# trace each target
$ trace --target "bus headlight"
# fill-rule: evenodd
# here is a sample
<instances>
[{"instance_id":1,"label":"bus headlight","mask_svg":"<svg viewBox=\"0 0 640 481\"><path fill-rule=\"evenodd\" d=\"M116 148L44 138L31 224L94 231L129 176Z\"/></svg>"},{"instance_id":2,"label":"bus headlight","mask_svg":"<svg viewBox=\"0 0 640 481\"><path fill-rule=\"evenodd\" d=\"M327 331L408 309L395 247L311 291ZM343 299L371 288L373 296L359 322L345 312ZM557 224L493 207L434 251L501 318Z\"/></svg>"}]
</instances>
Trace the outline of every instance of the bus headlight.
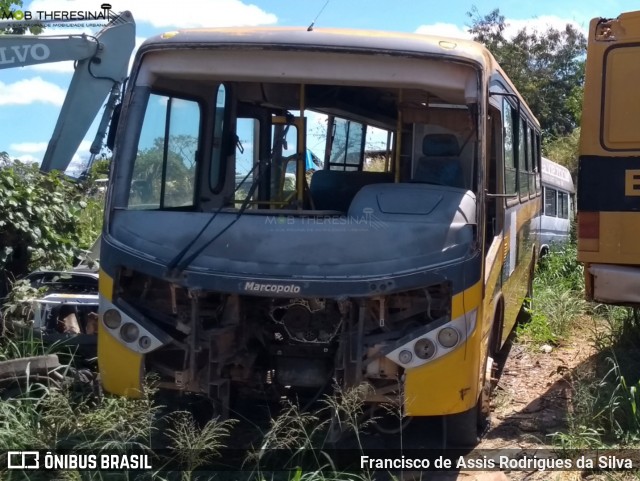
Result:
<instances>
[{"instance_id":1,"label":"bus headlight","mask_svg":"<svg viewBox=\"0 0 640 481\"><path fill-rule=\"evenodd\" d=\"M424 360L429 359L435 355L436 351L436 346L434 342L430 339L426 338L422 338L417 341L414 346L414 351L417 357Z\"/></svg>"},{"instance_id":2,"label":"bus headlight","mask_svg":"<svg viewBox=\"0 0 640 481\"><path fill-rule=\"evenodd\" d=\"M145 350L149 348L151 345L151 339L147 336L143 336L139 339L138 343L141 349Z\"/></svg>"},{"instance_id":3,"label":"bus headlight","mask_svg":"<svg viewBox=\"0 0 640 481\"><path fill-rule=\"evenodd\" d=\"M438 342L445 348L451 348L455 346L458 342L460 337L458 333L454 328L450 327L445 327L438 332L437 338Z\"/></svg>"},{"instance_id":4,"label":"bus headlight","mask_svg":"<svg viewBox=\"0 0 640 481\"><path fill-rule=\"evenodd\" d=\"M104 312L103 317L103 321L106 326L111 329L117 329L120 325L122 321L122 318L118 310L114 309L109 309Z\"/></svg>"},{"instance_id":5,"label":"bus headlight","mask_svg":"<svg viewBox=\"0 0 640 481\"><path fill-rule=\"evenodd\" d=\"M412 360L413 356L410 350L404 350L399 353L398 358L400 362L404 364L408 364Z\"/></svg>"},{"instance_id":6,"label":"bus headlight","mask_svg":"<svg viewBox=\"0 0 640 481\"><path fill-rule=\"evenodd\" d=\"M101 296L100 299L100 313L102 325L105 327L103 334L111 336L130 350L142 354L146 354L157 349L162 346L171 342L172 338L165 332L142 314L129 305L125 305L127 310L123 309Z\"/></svg>"},{"instance_id":7,"label":"bus headlight","mask_svg":"<svg viewBox=\"0 0 640 481\"><path fill-rule=\"evenodd\" d=\"M474 309L458 317L447 322L446 318L441 318L435 327L431 330L418 330L413 338L406 336L398 341L395 345L390 345L385 355L388 359L405 369L416 368L440 358L461 347L472 334L476 328L477 309ZM406 353L412 354L411 359Z\"/></svg>"},{"instance_id":8,"label":"bus headlight","mask_svg":"<svg viewBox=\"0 0 640 481\"><path fill-rule=\"evenodd\" d=\"M139 327L132 323L125 323L120 330L120 335L122 339L129 343L136 341L139 336Z\"/></svg>"}]
</instances>

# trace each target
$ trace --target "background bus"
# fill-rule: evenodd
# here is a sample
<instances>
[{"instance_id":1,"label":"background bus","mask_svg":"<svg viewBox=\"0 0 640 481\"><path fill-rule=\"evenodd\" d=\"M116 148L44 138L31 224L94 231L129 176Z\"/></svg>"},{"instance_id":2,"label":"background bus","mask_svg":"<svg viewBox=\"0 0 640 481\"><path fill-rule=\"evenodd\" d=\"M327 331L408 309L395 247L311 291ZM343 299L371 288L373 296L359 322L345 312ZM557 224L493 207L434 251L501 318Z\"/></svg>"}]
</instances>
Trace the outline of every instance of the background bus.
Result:
<instances>
[{"instance_id":1,"label":"background bus","mask_svg":"<svg viewBox=\"0 0 640 481\"><path fill-rule=\"evenodd\" d=\"M100 282L99 366L104 389L117 394L139 395L145 370L159 373L161 388L206 395L226 414L237 397L277 400L288 394L318 396L338 385L342 390L367 385L363 400L374 410L384 403L397 403L407 417L444 416L447 440L453 444L473 444L488 415L492 359L509 334L530 285L537 252L541 203L539 123L488 51L477 43L428 36L299 28L286 29L216 29L173 32L147 40L138 50L117 130L102 250ZM324 148L317 170L306 168L307 148L319 153ZM380 160L374 172L366 158L373 145Z\"/></svg>"},{"instance_id":2,"label":"background bus","mask_svg":"<svg viewBox=\"0 0 640 481\"><path fill-rule=\"evenodd\" d=\"M544 207L541 217L540 256L547 254L552 245L565 243L569 240L574 210L574 198L575 190L569 169L546 158L541 157L541 179L543 190Z\"/></svg>"},{"instance_id":3,"label":"background bus","mask_svg":"<svg viewBox=\"0 0 640 481\"><path fill-rule=\"evenodd\" d=\"M586 298L600 302L635 305L640 303L640 171L640 90L637 85L640 74L640 11L621 14L617 19L594 19L590 22L586 66L584 95L579 152L578 201L578 258L585 266Z\"/></svg>"}]
</instances>

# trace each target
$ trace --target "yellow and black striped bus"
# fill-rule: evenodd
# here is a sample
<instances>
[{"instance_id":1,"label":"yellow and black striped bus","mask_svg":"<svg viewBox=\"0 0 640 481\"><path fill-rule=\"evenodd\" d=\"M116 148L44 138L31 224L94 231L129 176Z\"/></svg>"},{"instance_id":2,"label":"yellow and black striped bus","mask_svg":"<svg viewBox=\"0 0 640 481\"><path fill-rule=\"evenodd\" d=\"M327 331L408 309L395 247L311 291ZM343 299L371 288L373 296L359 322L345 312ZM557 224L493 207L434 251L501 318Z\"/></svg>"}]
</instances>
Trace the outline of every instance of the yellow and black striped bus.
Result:
<instances>
[{"instance_id":1,"label":"yellow and black striped bus","mask_svg":"<svg viewBox=\"0 0 640 481\"><path fill-rule=\"evenodd\" d=\"M637 237L640 232L640 90L637 83L640 78L640 11L621 14L617 19L594 19L590 22L579 152L578 201L578 259L585 264L586 297L604 303L636 305L640 303L640 244Z\"/></svg>"},{"instance_id":2,"label":"yellow and black striped bus","mask_svg":"<svg viewBox=\"0 0 640 481\"><path fill-rule=\"evenodd\" d=\"M287 29L218 29L170 32L145 41L138 52L117 125L101 260L99 361L102 383L108 392L134 396L141 392L145 371L158 373L163 388L206 395L227 413L236 396L277 399L289 393L316 395L338 387L371 386L364 401L373 407L398 398L407 417L445 416L449 444L472 444L488 415L488 388L493 357L505 341L530 286L537 251L541 200L539 123L486 48L473 42L409 34L291 28Z\"/></svg>"}]
</instances>

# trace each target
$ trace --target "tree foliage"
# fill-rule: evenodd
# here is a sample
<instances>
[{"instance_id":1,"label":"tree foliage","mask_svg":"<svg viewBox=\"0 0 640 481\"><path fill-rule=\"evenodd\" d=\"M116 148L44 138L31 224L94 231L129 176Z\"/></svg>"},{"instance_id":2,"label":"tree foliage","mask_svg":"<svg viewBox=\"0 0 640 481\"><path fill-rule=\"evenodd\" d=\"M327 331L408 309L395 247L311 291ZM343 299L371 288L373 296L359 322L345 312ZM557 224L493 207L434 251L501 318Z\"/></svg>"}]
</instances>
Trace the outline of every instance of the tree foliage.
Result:
<instances>
[{"instance_id":1,"label":"tree foliage","mask_svg":"<svg viewBox=\"0 0 640 481\"><path fill-rule=\"evenodd\" d=\"M561 30L550 27L541 32L524 28L517 32L513 38L506 38L505 30L508 25L498 8L483 16L474 8L468 15L472 21L469 31L475 40L484 44L492 53L539 120L544 133L553 137L571 133L579 124L582 100L586 37L569 23Z\"/></svg>"},{"instance_id":2,"label":"tree foliage","mask_svg":"<svg viewBox=\"0 0 640 481\"><path fill-rule=\"evenodd\" d=\"M0 295L4 295L9 287L8 283L14 279L22 277L35 268L49 268L62 269L70 267L79 251L88 248L99 232L87 232L83 223L83 211L88 207L81 190L58 173L42 174L34 164L26 164L15 161L0 166Z\"/></svg>"},{"instance_id":3,"label":"tree foliage","mask_svg":"<svg viewBox=\"0 0 640 481\"><path fill-rule=\"evenodd\" d=\"M562 136L551 139L543 144L543 154L547 157L569 169L574 180L577 180L578 166L578 159L579 155L578 151L580 132L580 128L576 128L573 132L565 136Z\"/></svg>"},{"instance_id":4,"label":"tree foliage","mask_svg":"<svg viewBox=\"0 0 640 481\"><path fill-rule=\"evenodd\" d=\"M149 204L159 202L162 189L163 173L164 169L164 201L166 205L176 206L186 204L193 201L195 170L195 152L197 148L197 140L194 136L182 135L171 136L167 146L166 156L166 168L164 162L165 150L164 137L155 138L152 147L140 150L137 155L133 173L133 194L135 203Z\"/></svg>"}]
</instances>

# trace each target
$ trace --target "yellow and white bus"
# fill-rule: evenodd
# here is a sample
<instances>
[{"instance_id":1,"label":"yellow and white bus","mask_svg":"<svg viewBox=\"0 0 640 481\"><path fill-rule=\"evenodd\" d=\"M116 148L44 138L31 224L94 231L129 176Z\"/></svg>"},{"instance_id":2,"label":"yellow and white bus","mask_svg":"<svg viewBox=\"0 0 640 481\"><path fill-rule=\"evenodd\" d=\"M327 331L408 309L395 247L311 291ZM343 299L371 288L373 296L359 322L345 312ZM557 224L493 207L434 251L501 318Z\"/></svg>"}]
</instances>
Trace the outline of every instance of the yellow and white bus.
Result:
<instances>
[{"instance_id":1,"label":"yellow and white bus","mask_svg":"<svg viewBox=\"0 0 640 481\"><path fill-rule=\"evenodd\" d=\"M578 259L585 264L586 297L590 300L614 304L636 305L640 303L640 244L637 239L640 228L640 92L637 81L640 75L640 11L621 14L617 19L594 19L590 22L586 65L585 84L579 153L578 200Z\"/></svg>"},{"instance_id":2,"label":"yellow and white bus","mask_svg":"<svg viewBox=\"0 0 640 481\"><path fill-rule=\"evenodd\" d=\"M284 29L217 29L170 32L145 41L137 55L117 127L102 250L100 285L99 367L105 390L133 397L141 392L145 371L159 373L163 388L202 394L217 402L223 412L233 409L234 396L278 399L289 392L318 393L337 385L344 389L367 383L372 387L365 400L373 406L400 397L406 416L445 416L449 444L472 444L487 418L491 361L511 330L531 282L538 244L541 199L539 123L487 49L473 42L410 34L292 28ZM377 162L364 153L376 150Z\"/></svg>"}]
</instances>

